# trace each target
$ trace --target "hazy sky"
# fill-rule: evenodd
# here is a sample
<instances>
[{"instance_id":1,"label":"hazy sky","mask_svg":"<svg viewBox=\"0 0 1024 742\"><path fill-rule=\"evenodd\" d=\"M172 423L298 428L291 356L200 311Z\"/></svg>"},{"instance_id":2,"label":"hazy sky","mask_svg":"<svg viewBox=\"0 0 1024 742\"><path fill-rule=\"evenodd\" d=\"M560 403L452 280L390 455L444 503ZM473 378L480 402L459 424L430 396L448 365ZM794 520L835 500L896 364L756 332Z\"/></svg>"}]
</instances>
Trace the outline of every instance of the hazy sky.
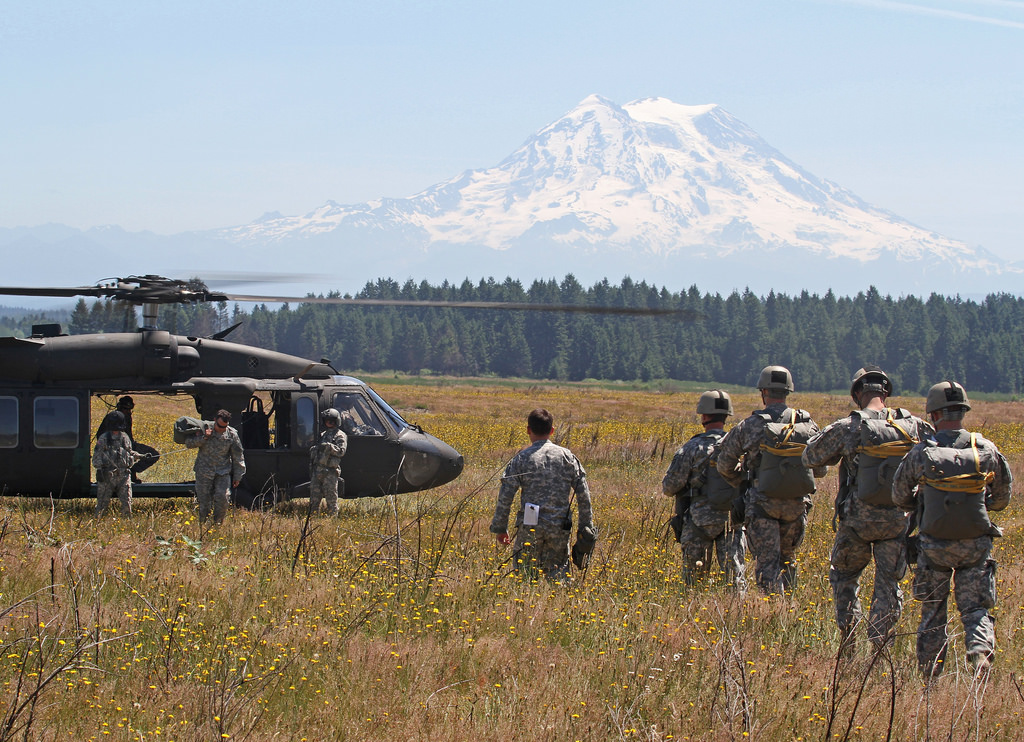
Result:
<instances>
[{"instance_id":1,"label":"hazy sky","mask_svg":"<svg viewBox=\"0 0 1024 742\"><path fill-rule=\"evenodd\" d=\"M1015 260L1024 259L1024 0L952 1L825 0L624 2L576 1L363 2L218 0L160 2L5 0L0 18L0 228L58 222L82 228L108 224L165 234L246 223L268 211L301 214L329 200L345 203L409 196L467 169L494 166L529 136L594 92L619 103L656 95L686 104L718 103L804 168L922 226Z\"/></svg>"}]
</instances>

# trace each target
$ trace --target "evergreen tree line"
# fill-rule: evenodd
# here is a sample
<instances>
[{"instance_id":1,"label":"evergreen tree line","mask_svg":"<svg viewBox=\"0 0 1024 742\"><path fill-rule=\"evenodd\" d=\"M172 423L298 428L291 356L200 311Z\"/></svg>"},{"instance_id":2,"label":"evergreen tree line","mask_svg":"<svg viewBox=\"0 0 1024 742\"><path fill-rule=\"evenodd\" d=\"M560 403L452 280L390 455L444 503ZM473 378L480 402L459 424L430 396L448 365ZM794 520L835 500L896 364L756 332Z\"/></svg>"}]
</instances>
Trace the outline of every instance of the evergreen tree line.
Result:
<instances>
[{"instance_id":1,"label":"evergreen tree line","mask_svg":"<svg viewBox=\"0 0 1024 742\"><path fill-rule=\"evenodd\" d=\"M765 364L782 364L792 369L798 390L821 391L845 388L855 370L868 363L880 364L891 375L898 393L922 393L937 380L955 379L971 391L1020 393L1024 384L1024 298L996 293L979 302L939 296L891 298L872 288L855 296L774 293L760 298L748 290L727 295L703 293L695 286L678 293L627 278L616 286L604 280L586 289L570 274L562 280L535 281L527 288L515 280L430 284L381 279L367 284L357 297L416 300L493 301L684 310L683 316L643 316L474 309L368 307L307 304L227 310L226 305L162 308L162 328L183 334L209 335L237 322L243 323L228 339L314 359L327 358L342 372L390 370L559 379L648 380L666 378L751 386ZM125 317L108 309L112 325ZM81 304L80 320L94 315Z\"/></svg>"}]
</instances>

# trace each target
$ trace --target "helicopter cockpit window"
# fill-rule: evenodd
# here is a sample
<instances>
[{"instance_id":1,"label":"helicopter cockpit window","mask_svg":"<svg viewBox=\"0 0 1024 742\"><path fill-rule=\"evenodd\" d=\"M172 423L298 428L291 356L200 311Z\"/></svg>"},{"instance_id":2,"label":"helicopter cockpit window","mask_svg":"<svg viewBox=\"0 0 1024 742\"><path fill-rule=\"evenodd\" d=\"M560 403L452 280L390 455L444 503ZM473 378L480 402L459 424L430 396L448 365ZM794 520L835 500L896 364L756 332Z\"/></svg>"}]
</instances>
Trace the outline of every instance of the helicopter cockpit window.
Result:
<instances>
[{"instance_id":1,"label":"helicopter cockpit window","mask_svg":"<svg viewBox=\"0 0 1024 742\"><path fill-rule=\"evenodd\" d=\"M343 429L348 435L361 436L385 436L386 429L380 417L367 400L360 394L356 392L339 392L334 395L333 406L341 412L343 417Z\"/></svg>"},{"instance_id":2,"label":"helicopter cockpit window","mask_svg":"<svg viewBox=\"0 0 1024 742\"><path fill-rule=\"evenodd\" d=\"M296 447L301 450L312 446L315 442L316 426L316 404L313 398L301 397L296 401L295 408L296 415L295 424L295 433Z\"/></svg>"},{"instance_id":3,"label":"helicopter cockpit window","mask_svg":"<svg viewBox=\"0 0 1024 742\"><path fill-rule=\"evenodd\" d=\"M78 446L79 410L78 398L72 397L39 397L35 399L34 414L34 445L38 448L74 448Z\"/></svg>"},{"instance_id":4,"label":"helicopter cockpit window","mask_svg":"<svg viewBox=\"0 0 1024 742\"><path fill-rule=\"evenodd\" d=\"M18 433L19 429L18 420L18 400L14 397L0 397L0 448L15 448L18 444Z\"/></svg>"},{"instance_id":5,"label":"helicopter cockpit window","mask_svg":"<svg viewBox=\"0 0 1024 742\"><path fill-rule=\"evenodd\" d=\"M371 388L367 388L368 392L388 417L392 425L398 433L405 429L411 426L402 418L400 414L396 411L375 392Z\"/></svg>"}]
</instances>

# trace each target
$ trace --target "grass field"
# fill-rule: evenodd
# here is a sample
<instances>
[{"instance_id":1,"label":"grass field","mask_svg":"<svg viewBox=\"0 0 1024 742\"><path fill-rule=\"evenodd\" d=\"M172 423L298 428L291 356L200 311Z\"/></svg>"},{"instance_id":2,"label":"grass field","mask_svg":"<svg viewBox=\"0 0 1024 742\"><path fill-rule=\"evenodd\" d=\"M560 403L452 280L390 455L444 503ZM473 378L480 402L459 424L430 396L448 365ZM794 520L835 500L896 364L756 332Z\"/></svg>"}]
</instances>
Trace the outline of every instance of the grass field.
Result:
<instances>
[{"instance_id":1,"label":"grass field","mask_svg":"<svg viewBox=\"0 0 1024 742\"><path fill-rule=\"evenodd\" d=\"M917 675L912 646L918 607L909 599L893 652L874 658L862 630L855 660L837 667L837 640L827 575L835 473L821 482L801 556L801 582L791 596L735 595L715 585L683 585L678 547L665 536L672 503L660 493L660 482L676 447L698 430L693 412L699 390L657 392L562 384L375 384L376 389L408 418L462 451L467 470L454 484L417 495L343 502L340 519L315 518L306 530L302 501L268 513L236 510L215 530L200 529L192 501L137 501L134 517L93 519L91 501L0 500L0 739L265 740L391 739L448 740L1018 739L1024 707L1024 542L1019 501L994 518L1008 534L998 541L997 661L988 683L978 684L965 669L959 621L953 623L952 665L939 683L925 688ZM561 442L573 448L587 469L601 534L593 564L568 587L520 581L488 532L501 467L526 442L525 414L536 405L552 410ZM1024 403L982 401L966 421L1001 446L1022 482ZM192 400L137 399L136 436L165 452L175 450L169 425ZM843 396L796 394L793 400L823 425L850 410ZM147 478L187 478L191 452L166 456ZM733 396L738 415L758 406L750 391ZM922 399L894 399L922 415Z\"/></svg>"}]
</instances>

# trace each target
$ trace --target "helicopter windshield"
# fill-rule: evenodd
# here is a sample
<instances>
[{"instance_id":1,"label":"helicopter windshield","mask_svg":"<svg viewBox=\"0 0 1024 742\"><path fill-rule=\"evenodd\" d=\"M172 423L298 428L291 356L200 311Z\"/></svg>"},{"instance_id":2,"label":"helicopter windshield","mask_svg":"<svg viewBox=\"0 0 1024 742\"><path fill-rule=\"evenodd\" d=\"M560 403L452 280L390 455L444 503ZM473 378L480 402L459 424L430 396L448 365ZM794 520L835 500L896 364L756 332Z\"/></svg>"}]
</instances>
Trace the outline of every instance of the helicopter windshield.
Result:
<instances>
[{"instance_id":1,"label":"helicopter windshield","mask_svg":"<svg viewBox=\"0 0 1024 742\"><path fill-rule=\"evenodd\" d=\"M410 426L399 414L372 389L367 387L367 391L371 397L380 407L385 412L394 428L399 433Z\"/></svg>"},{"instance_id":2,"label":"helicopter windshield","mask_svg":"<svg viewBox=\"0 0 1024 742\"><path fill-rule=\"evenodd\" d=\"M386 430L379 416L366 399L357 392L337 392L333 398L333 407L342 413L342 428L348 435L363 436L381 436L385 435Z\"/></svg>"}]
</instances>

